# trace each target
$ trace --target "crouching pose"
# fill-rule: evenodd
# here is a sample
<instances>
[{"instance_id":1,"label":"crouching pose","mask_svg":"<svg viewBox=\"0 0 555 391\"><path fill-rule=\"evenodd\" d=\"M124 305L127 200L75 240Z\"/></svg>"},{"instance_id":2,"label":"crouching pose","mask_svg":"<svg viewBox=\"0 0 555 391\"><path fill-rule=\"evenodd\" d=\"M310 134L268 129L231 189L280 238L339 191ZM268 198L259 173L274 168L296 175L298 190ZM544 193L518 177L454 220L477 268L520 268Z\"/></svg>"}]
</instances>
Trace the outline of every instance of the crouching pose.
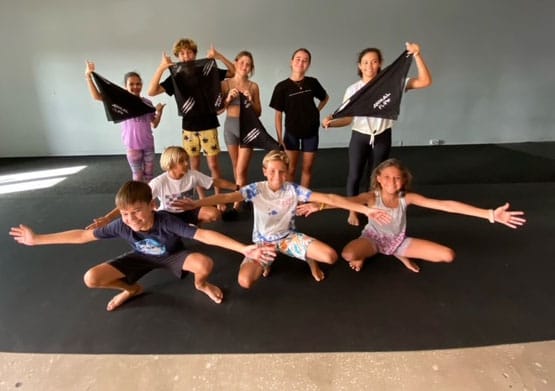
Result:
<instances>
[{"instance_id":1,"label":"crouching pose","mask_svg":"<svg viewBox=\"0 0 555 391\"><path fill-rule=\"evenodd\" d=\"M365 214L379 224L390 221L389 215L383 211L352 202L338 195L318 193L296 184L287 182L288 168L289 161L286 153L282 151L271 151L263 158L263 173L267 180L250 184L235 192L220 194L198 200L183 200L175 201L183 208L241 201L252 202L254 213L253 242L259 244L271 244L281 253L306 261L315 280L320 281L324 278L324 274L317 263L334 264L338 258L335 250L325 243L295 230L294 220L296 207L299 203L313 201L318 203L331 205ZM270 265L273 260L255 259L247 255L240 268L238 279L241 286L247 288L251 287L260 277L268 274Z\"/></svg>"},{"instance_id":2,"label":"crouching pose","mask_svg":"<svg viewBox=\"0 0 555 391\"><path fill-rule=\"evenodd\" d=\"M409 205L416 205L421 207L482 218L487 220L491 223L501 223L511 228L517 228L525 223L524 212L520 211L510 211L508 202L494 209L483 209L456 201L432 199L419 194L408 192L412 178L411 174L398 159L388 159L376 167L371 178L371 191L348 198L354 202L385 210L391 215L391 221L386 224L376 224L371 218L363 230L360 237L348 243L342 251L342 256L354 271L360 271L366 259L380 253L397 257L407 268L415 272L419 272L419 266L409 258L415 258L433 262L452 262L456 255L452 249L437 243L422 239L414 238L405 236L406 223L406 210ZM330 207L328 205L320 206L313 204L306 204L298 206L297 214L307 216L314 212Z\"/></svg>"},{"instance_id":3,"label":"crouching pose","mask_svg":"<svg viewBox=\"0 0 555 391\"><path fill-rule=\"evenodd\" d=\"M191 238L207 244L214 245L232 250L262 262L270 262L275 256L275 249L271 246L245 245L217 232L198 228L182 221L168 212L156 212L150 187L143 182L129 181L121 187L115 198L115 203L122 216L106 226L91 230L78 229L48 234L37 234L30 228L24 225L11 228L10 234L18 243L30 246L52 244L80 244L102 239L119 237L129 242L133 250L111 260L92 267L85 273L84 280L87 287L115 289L122 291L109 301L106 309L111 312L133 297L140 295L144 288L136 282L151 270L159 268L167 269L180 279L185 271L193 273L195 287L217 303L222 302L223 294L220 288L207 281L213 267L213 260L208 256L198 252L191 252L185 248L181 238Z\"/></svg>"}]
</instances>

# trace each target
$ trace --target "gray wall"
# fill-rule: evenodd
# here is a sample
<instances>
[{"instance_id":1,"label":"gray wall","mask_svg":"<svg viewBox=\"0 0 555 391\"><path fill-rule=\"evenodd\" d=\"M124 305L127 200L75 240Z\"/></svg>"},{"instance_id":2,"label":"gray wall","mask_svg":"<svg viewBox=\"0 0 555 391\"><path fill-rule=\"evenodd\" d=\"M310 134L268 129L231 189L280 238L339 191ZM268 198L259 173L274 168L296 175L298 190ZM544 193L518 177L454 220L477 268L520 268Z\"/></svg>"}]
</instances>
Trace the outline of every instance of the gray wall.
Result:
<instances>
[{"instance_id":1,"label":"gray wall","mask_svg":"<svg viewBox=\"0 0 555 391\"><path fill-rule=\"evenodd\" d=\"M339 106L345 87L356 80L356 53L364 47L375 46L382 48L386 65L401 53L407 40L419 42L435 81L430 89L409 92L404 99L400 120L394 131L394 145L424 145L431 139L442 139L448 144L464 144L555 140L553 97L555 58L553 51L555 6L553 1L415 0L284 0L280 1L258 0L217 1L213 0L110 1L98 0L89 2L62 0L39 1L22 0L0 4L0 42L2 50L0 89L0 156L123 154L119 126L106 121L101 103L93 101L89 96L84 78L85 59L94 60L101 75L119 84L125 71L138 70L147 85L164 51L170 52L176 37L192 37L199 45L199 57L203 57L211 42L230 59L241 49L253 51L257 71L253 79L260 84L263 107L262 121L273 135L273 110L267 107L274 84L289 76L289 59L294 48L307 47L313 52L313 62L308 74L318 78L331 96L325 115ZM169 104L156 134L157 152L169 145L180 144L180 120L177 116L174 102L165 95L154 99ZM351 131L344 128L321 132L321 147L346 146Z\"/></svg>"}]
</instances>

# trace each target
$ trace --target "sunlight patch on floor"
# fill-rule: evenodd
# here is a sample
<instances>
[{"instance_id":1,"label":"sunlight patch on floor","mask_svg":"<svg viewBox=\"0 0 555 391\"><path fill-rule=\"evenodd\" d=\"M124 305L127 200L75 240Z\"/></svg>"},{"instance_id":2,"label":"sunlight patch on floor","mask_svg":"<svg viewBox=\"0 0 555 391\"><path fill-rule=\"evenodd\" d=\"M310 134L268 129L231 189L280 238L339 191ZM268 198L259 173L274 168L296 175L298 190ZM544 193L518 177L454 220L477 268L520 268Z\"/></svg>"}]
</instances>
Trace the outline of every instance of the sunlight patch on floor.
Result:
<instances>
[{"instance_id":1,"label":"sunlight patch on floor","mask_svg":"<svg viewBox=\"0 0 555 391\"><path fill-rule=\"evenodd\" d=\"M6 194L41 189L52 187L66 179L70 175L76 174L87 167L85 164L81 166L77 166L53 169L24 172L16 174L2 175L0 177L0 194Z\"/></svg>"}]
</instances>

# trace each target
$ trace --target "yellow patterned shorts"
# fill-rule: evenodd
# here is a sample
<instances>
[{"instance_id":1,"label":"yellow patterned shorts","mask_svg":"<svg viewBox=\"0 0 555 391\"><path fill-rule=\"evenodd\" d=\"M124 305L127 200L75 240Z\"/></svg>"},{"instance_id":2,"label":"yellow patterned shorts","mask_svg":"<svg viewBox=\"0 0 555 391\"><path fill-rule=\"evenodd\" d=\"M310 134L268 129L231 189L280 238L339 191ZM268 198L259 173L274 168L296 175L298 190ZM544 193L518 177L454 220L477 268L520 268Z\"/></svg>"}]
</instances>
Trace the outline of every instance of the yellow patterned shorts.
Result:
<instances>
[{"instance_id":1,"label":"yellow patterned shorts","mask_svg":"<svg viewBox=\"0 0 555 391\"><path fill-rule=\"evenodd\" d=\"M190 157L198 157L201 153L207 156L214 156L219 154L220 152L217 129L212 129L197 131L182 130L182 145Z\"/></svg>"}]
</instances>

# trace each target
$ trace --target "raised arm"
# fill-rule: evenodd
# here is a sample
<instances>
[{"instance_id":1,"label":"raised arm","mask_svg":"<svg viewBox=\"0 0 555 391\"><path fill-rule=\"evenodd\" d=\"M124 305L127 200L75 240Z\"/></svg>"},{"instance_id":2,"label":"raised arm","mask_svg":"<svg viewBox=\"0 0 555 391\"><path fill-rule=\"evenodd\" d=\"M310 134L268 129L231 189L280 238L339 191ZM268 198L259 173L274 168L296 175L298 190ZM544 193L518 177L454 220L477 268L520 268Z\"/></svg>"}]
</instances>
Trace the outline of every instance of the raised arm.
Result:
<instances>
[{"instance_id":1,"label":"raised arm","mask_svg":"<svg viewBox=\"0 0 555 391\"><path fill-rule=\"evenodd\" d=\"M86 61L85 79L86 79L89 91L93 99L100 101L104 100L103 99L102 96L98 90L92 78L92 74L95 70L95 66L94 62L90 61Z\"/></svg>"},{"instance_id":2,"label":"raised arm","mask_svg":"<svg viewBox=\"0 0 555 391\"><path fill-rule=\"evenodd\" d=\"M415 193L408 193L406 196L407 203L416 205L421 207L438 210L446 212L466 215L485 219L492 223L499 222L511 228L517 228L525 223L526 219L522 217L525 213L522 211L509 211L510 204L506 203L494 209L485 209L477 207L457 201L449 200L441 200L428 198Z\"/></svg>"},{"instance_id":3,"label":"raised arm","mask_svg":"<svg viewBox=\"0 0 555 391\"><path fill-rule=\"evenodd\" d=\"M17 227L12 227L9 234L13 237L15 241L21 244L29 246L55 244L81 244L93 241L98 240L94 235L92 230L72 230L48 234L37 234L28 226L21 224Z\"/></svg>"},{"instance_id":4,"label":"raised arm","mask_svg":"<svg viewBox=\"0 0 555 391\"><path fill-rule=\"evenodd\" d=\"M416 64L417 68L418 74L416 78L410 78L406 86L406 90L415 89L419 89L429 87L432 83L432 77L430 72L422 56L420 47L417 43L412 43L406 42L406 48L408 53L412 54Z\"/></svg>"},{"instance_id":5,"label":"raised arm","mask_svg":"<svg viewBox=\"0 0 555 391\"><path fill-rule=\"evenodd\" d=\"M160 84L161 79L164 72L173 64L170 57L164 52L160 63L153 76L149 85L148 92L147 92L149 96L153 96L158 95L166 91L164 89Z\"/></svg>"},{"instance_id":6,"label":"raised arm","mask_svg":"<svg viewBox=\"0 0 555 391\"><path fill-rule=\"evenodd\" d=\"M213 59L221 61L224 64L228 70L225 76L229 78L234 76L235 74L235 67L234 63L227 59L224 55L217 51L213 45L211 45L209 51L208 49L207 58Z\"/></svg>"}]
</instances>

